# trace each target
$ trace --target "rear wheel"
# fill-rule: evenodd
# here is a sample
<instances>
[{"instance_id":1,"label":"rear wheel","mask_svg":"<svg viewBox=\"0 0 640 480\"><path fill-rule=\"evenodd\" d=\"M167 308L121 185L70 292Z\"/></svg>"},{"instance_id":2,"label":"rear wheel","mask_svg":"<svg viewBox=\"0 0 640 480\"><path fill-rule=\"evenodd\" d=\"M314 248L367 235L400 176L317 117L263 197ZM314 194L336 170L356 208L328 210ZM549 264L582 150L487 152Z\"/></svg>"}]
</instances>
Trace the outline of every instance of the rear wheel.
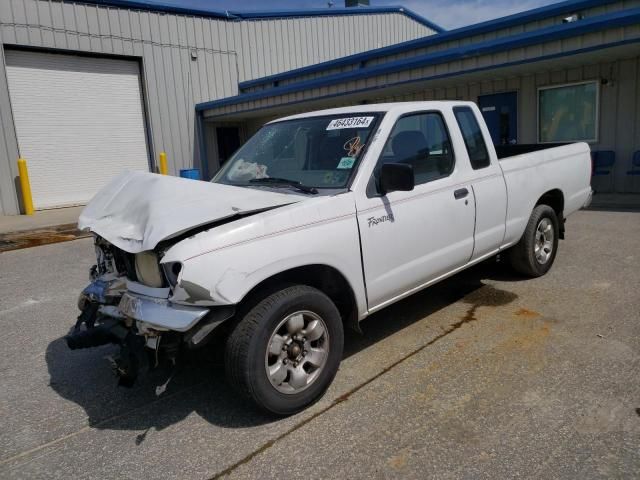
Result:
<instances>
[{"instance_id":1,"label":"rear wheel","mask_svg":"<svg viewBox=\"0 0 640 480\"><path fill-rule=\"evenodd\" d=\"M342 355L343 343L343 328L340 315L335 305L323 292L308 286L298 285L285 288L264 298L242 318L227 340L225 352L225 366L228 379L236 389L263 409L279 415L289 415L301 410L319 399L331 383L337 372Z\"/></svg>"},{"instance_id":2,"label":"rear wheel","mask_svg":"<svg viewBox=\"0 0 640 480\"><path fill-rule=\"evenodd\" d=\"M522 238L509 252L510 263L517 272L532 277L538 277L546 274L553 264L557 252L559 233L559 222L555 212L552 208L546 205L539 205L534 208Z\"/></svg>"}]
</instances>

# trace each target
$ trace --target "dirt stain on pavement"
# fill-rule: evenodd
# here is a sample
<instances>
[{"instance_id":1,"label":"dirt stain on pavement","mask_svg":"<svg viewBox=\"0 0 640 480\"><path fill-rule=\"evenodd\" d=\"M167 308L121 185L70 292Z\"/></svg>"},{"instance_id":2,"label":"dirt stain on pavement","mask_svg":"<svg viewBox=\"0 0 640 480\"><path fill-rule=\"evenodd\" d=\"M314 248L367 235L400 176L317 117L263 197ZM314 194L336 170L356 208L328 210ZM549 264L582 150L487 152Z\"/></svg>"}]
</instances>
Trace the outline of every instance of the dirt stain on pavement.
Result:
<instances>
[{"instance_id":1,"label":"dirt stain on pavement","mask_svg":"<svg viewBox=\"0 0 640 480\"><path fill-rule=\"evenodd\" d=\"M484 287L473 292L464 298L464 302L471 305L468 309L466 313L461 319L459 323L462 324L477 320L476 315L478 308L483 307L499 307L510 303L518 298L516 294L504 290L498 289L490 285L485 285Z\"/></svg>"},{"instance_id":2,"label":"dirt stain on pavement","mask_svg":"<svg viewBox=\"0 0 640 480\"><path fill-rule=\"evenodd\" d=\"M541 315L537 312L524 308L520 308L519 310L515 312L515 315L520 317L529 318L535 318L540 316Z\"/></svg>"},{"instance_id":3,"label":"dirt stain on pavement","mask_svg":"<svg viewBox=\"0 0 640 480\"><path fill-rule=\"evenodd\" d=\"M0 234L0 253L3 252L68 241L89 237L91 233L78 230L76 223L23 231L4 233Z\"/></svg>"},{"instance_id":4,"label":"dirt stain on pavement","mask_svg":"<svg viewBox=\"0 0 640 480\"><path fill-rule=\"evenodd\" d=\"M407 460L406 453L405 454L404 452L397 455L390 457L387 462L389 466L396 470L400 470L404 468L407 464Z\"/></svg>"}]
</instances>

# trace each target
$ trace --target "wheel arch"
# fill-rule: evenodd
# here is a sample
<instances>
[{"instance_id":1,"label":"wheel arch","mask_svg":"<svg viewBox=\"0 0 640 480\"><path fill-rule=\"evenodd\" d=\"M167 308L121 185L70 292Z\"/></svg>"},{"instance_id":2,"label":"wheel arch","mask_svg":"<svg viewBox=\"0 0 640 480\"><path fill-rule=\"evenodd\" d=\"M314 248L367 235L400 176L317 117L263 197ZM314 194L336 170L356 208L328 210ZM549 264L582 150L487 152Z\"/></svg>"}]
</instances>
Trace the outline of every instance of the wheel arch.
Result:
<instances>
[{"instance_id":1,"label":"wheel arch","mask_svg":"<svg viewBox=\"0 0 640 480\"><path fill-rule=\"evenodd\" d=\"M326 294L334 303L340 312L343 322L346 326L359 331L358 320L358 303L354 289L344 274L336 268L326 264L308 264L290 268L274 274L262 280L255 285L245 294L240 303L245 309L249 308L261 299L285 285L299 284L314 287Z\"/></svg>"},{"instance_id":2,"label":"wheel arch","mask_svg":"<svg viewBox=\"0 0 640 480\"><path fill-rule=\"evenodd\" d=\"M534 208L539 205L547 205L555 211L558 221L560 229L559 238L564 239L564 211L565 201L564 194L560 188L556 188L546 192L539 198L534 206Z\"/></svg>"}]
</instances>

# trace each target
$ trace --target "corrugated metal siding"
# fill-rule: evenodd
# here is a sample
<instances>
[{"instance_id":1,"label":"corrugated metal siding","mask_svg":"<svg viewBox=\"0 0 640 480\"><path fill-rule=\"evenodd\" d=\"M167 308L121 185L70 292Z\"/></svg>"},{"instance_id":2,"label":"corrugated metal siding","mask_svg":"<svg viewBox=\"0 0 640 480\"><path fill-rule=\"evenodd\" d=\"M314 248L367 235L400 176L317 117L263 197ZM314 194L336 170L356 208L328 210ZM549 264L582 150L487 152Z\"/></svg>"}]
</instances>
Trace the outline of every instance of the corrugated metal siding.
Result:
<instances>
[{"instance_id":1,"label":"corrugated metal siding","mask_svg":"<svg viewBox=\"0 0 640 480\"><path fill-rule=\"evenodd\" d=\"M353 81L308 89L303 91L262 98L257 100L243 103L231 104L206 111L205 116L217 116L255 109L259 109L308 99L339 95L361 88L383 88L401 82L416 80L428 80L434 76L447 75L460 75L469 70L496 67L507 62L524 61L528 59L536 59L542 55L558 54L578 48L584 48L614 41L640 39L640 24L628 27L618 28L577 36L568 40L552 41L529 47L517 48L507 51L461 59L455 61L408 70L380 75L362 80Z\"/></svg>"},{"instance_id":2,"label":"corrugated metal siding","mask_svg":"<svg viewBox=\"0 0 640 480\"><path fill-rule=\"evenodd\" d=\"M136 57L141 58L145 98L153 158L161 151L167 152L171 172L175 174L179 169L194 166L201 167L197 146L194 104L237 94L238 81L270 74L432 33L427 27L401 14L392 14L235 21L159 13L51 0L0 0L0 36L3 44L75 51L90 54ZM1 56L0 68L0 213L17 213L17 200L13 183L17 147L6 83L4 60Z\"/></svg>"},{"instance_id":3,"label":"corrugated metal siding","mask_svg":"<svg viewBox=\"0 0 640 480\"><path fill-rule=\"evenodd\" d=\"M18 201L14 186L14 179L17 174L17 165L18 151L17 142L12 113L10 106L10 102L7 79L5 69L4 49L0 49L0 159L0 214L17 213ZM0 40L2 40L2 33L0 30Z\"/></svg>"},{"instance_id":4,"label":"corrugated metal siding","mask_svg":"<svg viewBox=\"0 0 640 480\"><path fill-rule=\"evenodd\" d=\"M238 24L241 31L242 47L251 49L241 56L239 74L241 81L257 78L313 64L428 35L434 32L404 15L399 13L383 14L333 16L314 18L291 18L268 20L255 20L245 21Z\"/></svg>"},{"instance_id":5,"label":"corrugated metal siding","mask_svg":"<svg viewBox=\"0 0 640 480\"><path fill-rule=\"evenodd\" d=\"M560 24L567 15L560 15L542 20L502 29L483 34L470 36L460 40L449 41L426 47L409 49L403 52L367 60L366 66L373 66L412 57L446 50L476 43L514 35L547 27ZM583 14L586 18L640 6L640 0L626 0L577 12ZM360 68L360 63L334 68L328 68L321 72L312 72L281 81L279 85L284 85ZM271 88L271 85L262 85L247 89L248 92Z\"/></svg>"},{"instance_id":6,"label":"corrugated metal siding","mask_svg":"<svg viewBox=\"0 0 640 480\"><path fill-rule=\"evenodd\" d=\"M537 90L541 87L593 80L609 79L608 84L600 87L599 135L598 142L590 145L592 150L613 150L616 154L616 162L612 176L593 177L593 187L599 192L640 192L640 178L625 174L631 167L632 154L640 149L640 57L623 60L550 71L542 71L533 75L525 75L516 77L488 79L482 82L457 85L447 89L429 89L414 93L392 97L388 96L375 97L375 102L433 100L445 98L477 101L478 96L503 92L514 91L518 93L518 139L520 143L537 143Z\"/></svg>"},{"instance_id":7,"label":"corrugated metal siding","mask_svg":"<svg viewBox=\"0 0 640 480\"><path fill-rule=\"evenodd\" d=\"M518 142L523 143L537 143L537 92L539 87L593 80L609 79L608 84L600 88L599 135L598 142L591 144L592 150L613 150L616 154L616 163L611 176L593 177L592 185L598 191L605 192L640 193L640 177L626 174L631 168L632 154L640 149L640 57L630 59L586 65L571 68L547 70L543 69L536 73L502 78L497 73L487 72L485 80L467 83L454 77L450 86L435 88L426 88L408 93L390 94L383 89L368 96L368 103L437 100L468 100L477 102L478 96L497 93L514 91L518 93ZM268 116L250 119L246 122L248 130L255 131L263 124L281 115L272 113ZM335 97L321 108L339 107L353 104L353 97ZM302 104L293 110L287 109L286 115L303 112L309 109Z\"/></svg>"}]
</instances>

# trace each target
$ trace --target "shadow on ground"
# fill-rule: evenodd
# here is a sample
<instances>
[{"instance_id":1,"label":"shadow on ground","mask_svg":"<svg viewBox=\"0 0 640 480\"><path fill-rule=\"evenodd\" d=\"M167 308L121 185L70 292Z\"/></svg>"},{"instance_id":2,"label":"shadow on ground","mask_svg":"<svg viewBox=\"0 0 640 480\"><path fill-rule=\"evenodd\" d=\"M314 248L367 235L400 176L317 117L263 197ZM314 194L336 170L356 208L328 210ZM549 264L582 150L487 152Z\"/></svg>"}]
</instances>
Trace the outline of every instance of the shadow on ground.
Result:
<instances>
[{"instance_id":1,"label":"shadow on ground","mask_svg":"<svg viewBox=\"0 0 640 480\"><path fill-rule=\"evenodd\" d=\"M225 381L220 356L210 349L192 353L184 359L184 366L176 374L163 395L156 397L155 388L167 380L167 372L154 371L142 376L133 388L118 387L106 357L116 354L116 348L112 346L70 351L62 337L49 344L46 353L46 360L50 376L50 385L60 396L77 404L85 410L91 428L142 431L136 443L141 443L149 429L161 430L180 421L195 412L210 423L226 428L246 428L278 420L259 412L249 403L239 398ZM514 294L485 285L482 280L518 281L523 279L513 275L505 265L491 261L479 265L397 303L371 316L361 324L364 334L348 331L345 337L345 359L449 305L464 299L470 305L465 319L452 318L452 326L474 320L475 309L482 305L502 305L517 298Z\"/></svg>"}]
</instances>

